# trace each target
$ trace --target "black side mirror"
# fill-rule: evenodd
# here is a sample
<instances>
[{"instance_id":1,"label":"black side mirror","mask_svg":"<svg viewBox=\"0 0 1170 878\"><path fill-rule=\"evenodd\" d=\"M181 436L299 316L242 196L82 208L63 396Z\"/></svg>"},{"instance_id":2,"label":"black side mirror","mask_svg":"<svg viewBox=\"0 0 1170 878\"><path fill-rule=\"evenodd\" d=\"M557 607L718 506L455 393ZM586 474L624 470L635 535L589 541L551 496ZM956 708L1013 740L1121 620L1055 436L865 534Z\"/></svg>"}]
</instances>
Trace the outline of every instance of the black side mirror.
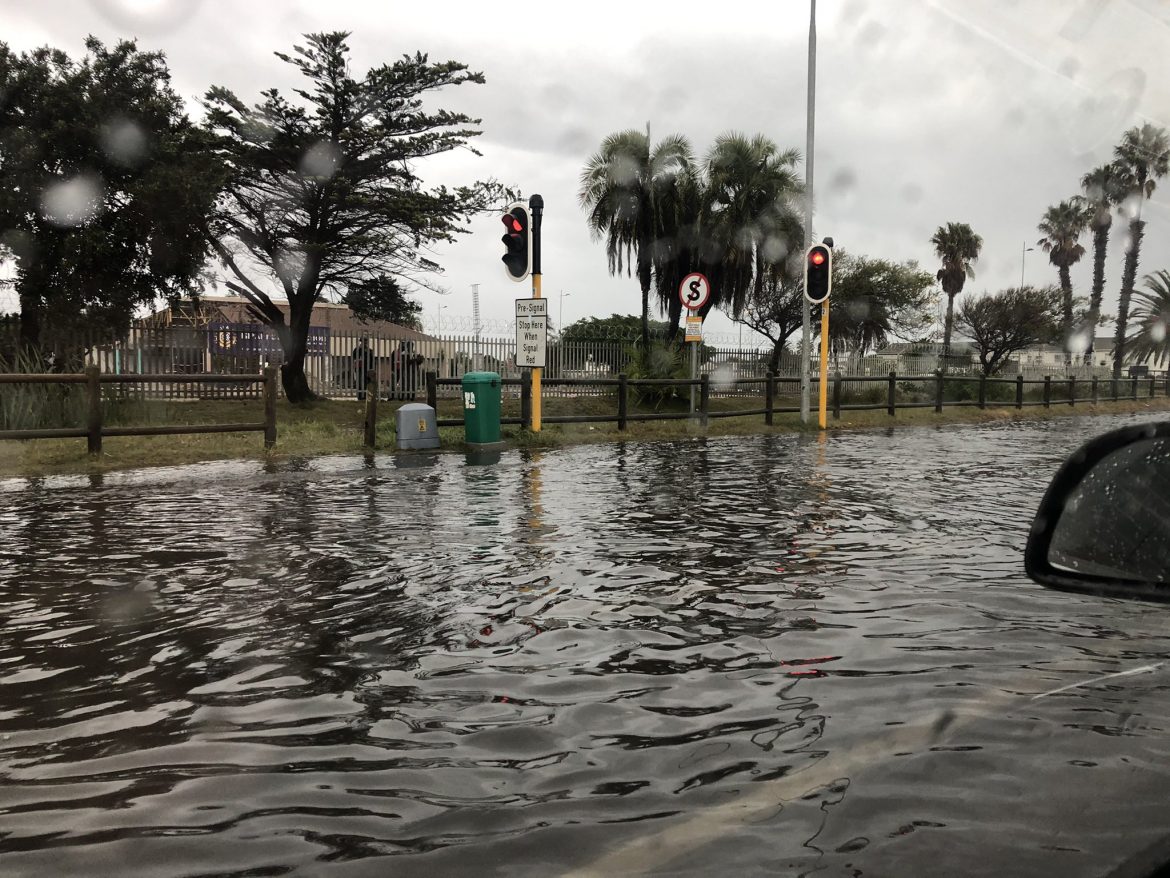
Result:
<instances>
[{"instance_id":1,"label":"black side mirror","mask_svg":"<svg viewBox=\"0 0 1170 878\"><path fill-rule=\"evenodd\" d=\"M1119 429L1093 439L1077 451L1062 465L1042 500L1030 532L1025 553L1025 568L1029 577L1046 587L1112 597L1170 602L1170 421Z\"/></svg>"}]
</instances>

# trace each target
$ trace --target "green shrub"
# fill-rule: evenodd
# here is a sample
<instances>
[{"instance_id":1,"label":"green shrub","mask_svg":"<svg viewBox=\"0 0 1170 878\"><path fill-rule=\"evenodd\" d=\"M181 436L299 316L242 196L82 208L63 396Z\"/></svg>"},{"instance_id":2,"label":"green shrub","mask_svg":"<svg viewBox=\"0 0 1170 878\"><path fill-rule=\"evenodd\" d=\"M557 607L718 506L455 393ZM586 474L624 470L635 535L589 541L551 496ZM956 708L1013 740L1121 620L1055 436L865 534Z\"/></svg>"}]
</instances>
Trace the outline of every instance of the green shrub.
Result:
<instances>
[{"instance_id":1,"label":"green shrub","mask_svg":"<svg viewBox=\"0 0 1170 878\"><path fill-rule=\"evenodd\" d=\"M631 379L685 379L689 377L689 365L681 350L674 345L652 341L648 349L635 346L629 350L630 359L626 375ZM684 388L668 387L635 387L634 398L641 404L660 407L676 397L682 397L686 392Z\"/></svg>"}]
</instances>

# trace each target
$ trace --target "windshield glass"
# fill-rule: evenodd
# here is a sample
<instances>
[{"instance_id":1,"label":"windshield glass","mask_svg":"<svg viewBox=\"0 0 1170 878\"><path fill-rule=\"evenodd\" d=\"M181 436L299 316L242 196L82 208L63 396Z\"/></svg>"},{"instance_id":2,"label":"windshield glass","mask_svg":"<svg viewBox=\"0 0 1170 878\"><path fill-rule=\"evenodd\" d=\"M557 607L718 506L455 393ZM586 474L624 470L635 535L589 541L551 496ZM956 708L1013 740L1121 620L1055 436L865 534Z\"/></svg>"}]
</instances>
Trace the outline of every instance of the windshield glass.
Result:
<instances>
[{"instance_id":1,"label":"windshield glass","mask_svg":"<svg viewBox=\"0 0 1170 878\"><path fill-rule=\"evenodd\" d=\"M1163 837L1170 607L1046 589L1026 577L1022 556L1040 499L1063 462L1093 436L1170 417L1170 5L1162 0L851 0L721 4L229 3L224 0L65 0L6 5L0 68L0 874L16 876L691 875L1105 875ZM1168 440L1151 438L1122 451L1070 497L1054 535L1051 560L1066 572L1170 583Z\"/></svg>"}]
</instances>

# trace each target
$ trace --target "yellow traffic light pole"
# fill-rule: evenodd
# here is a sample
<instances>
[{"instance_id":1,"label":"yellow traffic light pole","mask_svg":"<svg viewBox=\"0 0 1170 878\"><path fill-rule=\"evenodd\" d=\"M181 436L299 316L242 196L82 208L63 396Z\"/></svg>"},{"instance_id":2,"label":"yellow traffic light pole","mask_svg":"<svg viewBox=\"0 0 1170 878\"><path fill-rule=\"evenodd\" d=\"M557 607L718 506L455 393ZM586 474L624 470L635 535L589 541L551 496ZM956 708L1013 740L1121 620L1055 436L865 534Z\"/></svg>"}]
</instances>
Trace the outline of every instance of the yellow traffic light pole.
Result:
<instances>
[{"instance_id":1,"label":"yellow traffic light pole","mask_svg":"<svg viewBox=\"0 0 1170 878\"><path fill-rule=\"evenodd\" d=\"M532 215L532 286L533 298L541 299L541 228L544 202L542 196L535 194L528 200ZM533 432L540 432L542 419L542 393L541 388L542 368L534 367L532 371L532 403L531 428ZM545 321L547 337L547 316Z\"/></svg>"},{"instance_id":2,"label":"yellow traffic light pole","mask_svg":"<svg viewBox=\"0 0 1170 878\"><path fill-rule=\"evenodd\" d=\"M829 301L827 297L822 303L822 309L820 339L820 369L819 392L819 426L822 431L827 428L827 370L829 346Z\"/></svg>"}]
</instances>

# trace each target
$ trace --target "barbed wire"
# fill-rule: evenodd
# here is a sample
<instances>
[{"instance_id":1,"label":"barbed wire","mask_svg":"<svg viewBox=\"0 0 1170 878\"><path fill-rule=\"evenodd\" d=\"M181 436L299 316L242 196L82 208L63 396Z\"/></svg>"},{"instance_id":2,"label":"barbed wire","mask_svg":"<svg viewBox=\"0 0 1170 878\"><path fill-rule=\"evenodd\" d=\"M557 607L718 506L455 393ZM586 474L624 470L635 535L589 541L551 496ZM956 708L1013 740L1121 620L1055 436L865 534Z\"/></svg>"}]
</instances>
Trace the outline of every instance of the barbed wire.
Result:
<instances>
[{"instance_id":1,"label":"barbed wire","mask_svg":"<svg viewBox=\"0 0 1170 878\"><path fill-rule=\"evenodd\" d=\"M445 317L440 321L433 319L423 319L424 332L440 339L453 336L472 337L478 335L481 339L511 341L515 339L515 324L514 320L496 319L482 320L478 334L472 318ZM634 344L641 340L640 329L628 330L615 327L601 327L584 335L574 331L568 337L571 341L622 344ZM719 333L705 332L703 341L706 345L748 350L772 349L771 343L757 336L741 339L738 333ZM666 334L660 330L650 332L651 341L662 342L667 340ZM554 327L550 326L549 341L555 342L558 336ZM681 327L673 341L681 341L683 333Z\"/></svg>"}]
</instances>

